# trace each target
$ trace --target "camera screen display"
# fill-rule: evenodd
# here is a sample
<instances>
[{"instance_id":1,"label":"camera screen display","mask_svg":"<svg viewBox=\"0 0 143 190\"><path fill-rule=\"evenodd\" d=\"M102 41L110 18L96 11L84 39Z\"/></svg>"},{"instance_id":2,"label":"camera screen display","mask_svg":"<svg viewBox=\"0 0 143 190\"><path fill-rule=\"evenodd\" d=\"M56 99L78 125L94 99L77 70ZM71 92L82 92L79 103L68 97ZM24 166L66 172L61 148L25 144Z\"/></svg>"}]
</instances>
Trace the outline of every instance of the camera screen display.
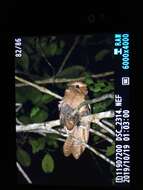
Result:
<instances>
[{"instance_id":1,"label":"camera screen display","mask_svg":"<svg viewBox=\"0 0 143 190\"><path fill-rule=\"evenodd\" d=\"M15 49L15 88L16 132L16 154L17 180L18 184L25 184L29 183L50 186L125 186L130 184L130 115L129 103L130 99L129 93L130 85L130 36L130 32L122 33L118 32L114 33L108 33L75 34L53 34L45 36L15 36L13 42Z\"/></svg>"}]
</instances>

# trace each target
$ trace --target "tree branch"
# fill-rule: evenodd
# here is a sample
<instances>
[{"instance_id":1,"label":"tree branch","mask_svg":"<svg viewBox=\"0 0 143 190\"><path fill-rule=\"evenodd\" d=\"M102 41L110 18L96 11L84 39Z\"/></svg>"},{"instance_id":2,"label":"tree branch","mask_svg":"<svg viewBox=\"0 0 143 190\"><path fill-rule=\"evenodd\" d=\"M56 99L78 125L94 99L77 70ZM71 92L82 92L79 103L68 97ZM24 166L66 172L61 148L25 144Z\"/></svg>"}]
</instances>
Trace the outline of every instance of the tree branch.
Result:
<instances>
[{"instance_id":1,"label":"tree branch","mask_svg":"<svg viewBox=\"0 0 143 190\"><path fill-rule=\"evenodd\" d=\"M115 129L115 126L110 122L104 119L102 119L102 122L106 125L107 125L113 129Z\"/></svg>"},{"instance_id":2,"label":"tree branch","mask_svg":"<svg viewBox=\"0 0 143 190\"><path fill-rule=\"evenodd\" d=\"M58 95L55 93L54 93L46 88L44 87L42 87L36 84L21 78L17 76L15 76L15 79L21 82L29 85L44 93L48 94L55 97L55 98L62 99L62 97Z\"/></svg>"},{"instance_id":3,"label":"tree branch","mask_svg":"<svg viewBox=\"0 0 143 190\"><path fill-rule=\"evenodd\" d=\"M38 80L34 81L34 83L39 84L43 84L58 83L67 83L77 81L84 81L86 77L84 75L83 77L73 78L50 78L42 80ZM94 75L91 75L92 78L100 78L109 76L114 74L114 72L110 71L111 72L107 72ZM22 83L18 83L17 82L16 87L28 86L30 84Z\"/></svg>"},{"instance_id":4,"label":"tree branch","mask_svg":"<svg viewBox=\"0 0 143 190\"><path fill-rule=\"evenodd\" d=\"M16 163L17 167L20 172L21 173L28 183L32 184L32 182L28 176L22 168L20 164L17 162Z\"/></svg>"},{"instance_id":5,"label":"tree branch","mask_svg":"<svg viewBox=\"0 0 143 190\"><path fill-rule=\"evenodd\" d=\"M112 165L115 166L115 163L108 158L104 155L96 150L91 146L81 141L73 136L72 135L73 138L80 142L80 143L86 145L84 146L88 148L86 149L88 149L101 158ZM54 129L50 129L52 128L48 129L49 133L53 133L58 134L64 137L68 137L69 135L62 131L65 130L63 129L62 128L61 132ZM39 130L33 131L40 134L44 132L43 130L38 131ZM63 142L66 140L58 137L56 139Z\"/></svg>"},{"instance_id":6,"label":"tree branch","mask_svg":"<svg viewBox=\"0 0 143 190\"><path fill-rule=\"evenodd\" d=\"M115 166L115 162L112 161L104 155L99 152L94 148L87 144L85 146L91 151L104 160L114 166Z\"/></svg>"},{"instance_id":7,"label":"tree branch","mask_svg":"<svg viewBox=\"0 0 143 190\"><path fill-rule=\"evenodd\" d=\"M16 125L16 132L33 132L38 130L39 132L46 133L52 133L53 127L60 126L60 120L55 120L51 121L42 123L36 123L25 125ZM114 116L112 111L105 111L107 112L103 112L90 115L82 117L81 120L86 120L87 122L87 120L94 123L99 124L100 127L99 120L103 118L107 118L107 115L109 119L110 118ZM90 133L91 132L99 136L112 143L113 142L112 139L101 133L96 131L96 132L92 129L90 129ZM110 133L113 134L113 131L109 128L106 126L102 125L101 127L103 128Z\"/></svg>"},{"instance_id":8,"label":"tree branch","mask_svg":"<svg viewBox=\"0 0 143 190\"><path fill-rule=\"evenodd\" d=\"M109 128L101 122L98 120L96 122L97 126L98 125L102 128L108 132L113 136L115 136L115 132Z\"/></svg>"},{"instance_id":9,"label":"tree branch","mask_svg":"<svg viewBox=\"0 0 143 190\"><path fill-rule=\"evenodd\" d=\"M113 140L109 137L103 134L102 133L91 128L90 127L90 132L106 140L111 143L113 143Z\"/></svg>"},{"instance_id":10,"label":"tree branch","mask_svg":"<svg viewBox=\"0 0 143 190\"><path fill-rule=\"evenodd\" d=\"M19 132L33 130L40 129L47 130L53 127L59 126L60 124L60 120L58 119L59 120L55 120L42 123L36 123L25 125L16 125L16 132ZM82 117L81 120L81 121L84 120L95 123L98 123L98 120L105 118L110 118L114 117L114 112L112 111L106 111L104 112L93 114L86 116Z\"/></svg>"},{"instance_id":11,"label":"tree branch","mask_svg":"<svg viewBox=\"0 0 143 190\"><path fill-rule=\"evenodd\" d=\"M64 129L54 129L52 128L60 125L60 120L53 120L55 121L51 121L43 123L37 123L25 125L16 125L16 132L31 132L38 133L43 135L45 133L54 133L56 134L64 136L62 137L67 137L68 135ZM101 120L102 116L103 118L108 116L109 117L113 117L113 115L112 111L106 111L108 112L104 112L91 115L82 117L82 119L90 119L92 123L93 121L97 123L99 122L99 117ZM115 166L115 163L109 159L104 155L100 153L89 145L83 142L80 142L83 144L90 150L98 156L105 160L107 162L114 166ZM92 129L90 129L90 133L91 132L99 136L112 143L113 141L112 139L101 133ZM112 133L111 132L109 128L104 126L104 127L108 132ZM103 126L101 126L102 127L103 129ZM75 138L74 136L73 138ZM77 138L76 140L78 140Z\"/></svg>"}]
</instances>

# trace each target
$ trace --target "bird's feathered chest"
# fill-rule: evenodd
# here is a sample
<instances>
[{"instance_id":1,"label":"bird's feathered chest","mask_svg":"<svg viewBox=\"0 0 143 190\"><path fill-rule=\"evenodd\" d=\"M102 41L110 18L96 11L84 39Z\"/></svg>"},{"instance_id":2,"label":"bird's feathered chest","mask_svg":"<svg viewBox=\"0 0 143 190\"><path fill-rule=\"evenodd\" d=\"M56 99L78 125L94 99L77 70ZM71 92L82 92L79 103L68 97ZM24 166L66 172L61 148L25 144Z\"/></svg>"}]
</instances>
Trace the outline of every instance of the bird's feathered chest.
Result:
<instances>
[{"instance_id":1,"label":"bird's feathered chest","mask_svg":"<svg viewBox=\"0 0 143 190\"><path fill-rule=\"evenodd\" d=\"M79 93L81 92L75 89L69 89L65 91L65 97L64 95L63 101L64 103L70 105L70 107L74 109L75 108L84 101L85 101L85 96L81 93Z\"/></svg>"},{"instance_id":2,"label":"bird's feathered chest","mask_svg":"<svg viewBox=\"0 0 143 190\"><path fill-rule=\"evenodd\" d=\"M72 114L75 109L76 108L83 102L85 101L85 95L81 93L77 90L73 88L74 89L68 89L65 91L65 95L62 101L61 101L59 106L60 110L60 120L62 125L65 126L66 126L67 129L71 130L76 125L78 125L79 121L81 116L88 115L89 113L89 107L85 106L82 106L79 111L78 113L77 113L73 116Z\"/></svg>"}]
</instances>

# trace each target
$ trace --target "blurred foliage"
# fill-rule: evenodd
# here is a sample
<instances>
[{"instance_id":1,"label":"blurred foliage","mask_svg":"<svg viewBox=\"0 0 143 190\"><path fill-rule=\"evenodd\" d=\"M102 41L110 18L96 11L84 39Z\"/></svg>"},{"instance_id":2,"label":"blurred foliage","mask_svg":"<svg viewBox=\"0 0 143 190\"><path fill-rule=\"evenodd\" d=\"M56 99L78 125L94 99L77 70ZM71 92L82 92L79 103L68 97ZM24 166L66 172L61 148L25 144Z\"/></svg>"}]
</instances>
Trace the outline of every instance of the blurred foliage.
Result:
<instances>
[{"instance_id":1,"label":"blurred foliage","mask_svg":"<svg viewBox=\"0 0 143 190\"><path fill-rule=\"evenodd\" d=\"M48 109L47 105L45 108L45 104L46 105L54 100L55 98L47 94L44 94L37 90L33 88L27 86L25 87L17 88L16 91L16 102L23 103L24 106L23 107L19 112L17 115L18 119L25 124L31 123L35 123L42 122L48 119Z\"/></svg>"},{"instance_id":2,"label":"blurred foliage","mask_svg":"<svg viewBox=\"0 0 143 190\"><path fill-rule=\"evenodd\" d=\"M51 74L51 63L52 65L51 59L57 56L61 56L64 51L65 45L66 47L66 42L63 40L59 38L53 37L38 37L40 38L35 37L31 38L32 37L25 37L23 41L24 46L23 48L22 57L19 59L16 58L15 61L16 70L20 72L24 72L28 75L29 74L33 74L33 75L41 77L41 75L47 77ZM50 72L50 73L48 72L49 70ZM42 68L41 66L42 64Z\"/></svg>"},{"instance_id":3,"label":"blurred foliage","mask_svg":"<svg viewBox=\"0 0 143 190\"><path fill-rule=\"evenodd\" d=\"M86 46L90 39L91 39L95 36L91 34L89 35L87 35L83 36L83 38L81 42L81 45Z\"/></svg>"},{"instance_id":4,"label":"blurred foliage","mask_svg":"<svg viewBox=\"0 0 143 190\"><path fill-rule=\"evenodd\" d=\"M60 137L56 134L48 134L45 138L45 140L48 146L54 148L55 149L59 147L58 142L56 139L58 137Z\"/></svg>"},{"instance_id":5,"label":"blurred foliage","mask_svg":"<svg viewBox=\"0 0 143 190\"><path fill-rule=\"evenodd\" d=\"M113 143L112 146L109 146L107 147L106 156L108 156L108 157L113 155L115 152L115 143Z\"/></svg>"},{"instance_id":6,"label":"blurred foliage","mask_svg":"<svg viewBox=\"0 0 143 190\"><path fill-rule=\"evenodd\" d=\"M41 109L42 110L38 109L40 110L35 114L37 115L32 116L31 119L32 123L39 123L44 121L47 120L48 116L48 112ZM33 110L35 108L32 108L32 112ZM30 115L31 117L31 112Z\"/></svg>"},{"instance_id":7,"label":"blurred foliage","mask_svg":"<svg viewBox=\"0 0 143 190\"><path fill-rule=\"evenodd\" d=\"M99 141L97 140L100 140L100 137L96 135L94 135L93 137L93 141L95 144Z\"/></svg>"},{"instance_id":8,"label":"blurred foliage","mask_svg":"<svg viewBox=\"0 0 143 190\"><path fill-rule=\"evenodd\" d=\"M105 80L96 80L95 82L89 73L86 74L85 83L87 84L88 88L92 93L93 97L99 97L104 94L107 93L113 92L114 88L114 86L113 82L112 82ZM108 107L112 104L114 100L112 99L107 99L104 101L98 102L94 104L93 103L92 109L93 113L97 113L100 112L107 110Z\"/></svg>"},{"instance_id":9,"label":"blurred foliage","mask_svg":"<svg viewBox=\"0 0 143 190\"><path fill-rule=\"evenodd\" d=\"M96 52L95 60L98 61L102 61L104 57L110 53L110 50L106 49L104 49L102 50L97 53Z\"/></svg>"},{"instance_id":10,"label":"blurred foliage","mask_svg":"<svg viewBox=\"0 0 143 190\"><path fill-rule=\"evenodd\" d=\"M53 73L58 71L67 53L73 42L73 39L69 43L69 39L63 38L60 36L50 36L46 37L25 37L23 41L23 47L22 58L15 58L15 69L17 73L22 74L27 78L31 80L41 80L51 78L51 75L54 79ZM55 98L47 94L42 93L35 89L26 85L25 87L18 87L15 92L16 96L15 98L17 103L22 103L23 105L21 109L16 113L16 117L24 124L34 123L38 123L46 121L50 118L54 118L59 114L54 110L56 110L54 102L57 101ZM56 139L59 135L52 134L48 134L45 136L35 137L30 134L27 138L29 139L24 141L21 136L16 137L24 143L17 143L17 152L16 150L17 160L24 166L29 167L31 164L31 159L30 154L22 148L24 144L30 145L32 154L37 154L40 152L44 153L41 163L42 170L46 173L50 173L54 171L54 161L53 156L50 151L59 148L59 144ZM69 59L66 63L62 71L56 75L56 78L76 78L80 77L85 76L85 81L88 87L89 91L90 99L94 98L99 97L104 94L109 93L114 91L114 86L113 82L105 79L99 80L92 78L92 69L89 73L88 67L87 69L84 64ZM98 45L103 45L103 43L109 44L108 41L110 40L95 41L99 38L95 35L84 35L86 36L81 36L80 47L85 47L91 44ZM108 110L113 103L113 100L109 99L105 101L100 102L92 105L92 113L96 113ZM109 55L110 51L108 47L100 48L93 56L94 62L101 62ZM62 90L61 95L66 87L65 82L60 84L48 84L48 88L54 91ZM106 149L106 155L111 156L115 153L115 145L109 146L104 145L104 149ZM92 135L92 141L95 146L102 140L98 135ZM99 126L95 124L92 124L92 128L96 130L100 130ZM75 54L79 54L78 50ZM22 147L18 146L21 145Z\"/></svg>"},{"instance_id":11,"label":"blurred foliage","mask_svg":"<svg viewBox=\"0 0 143 190\"><path fill-rule=\"evenodd\" d=\"M114 83L107 80L96 80L96 81L92 78L90 73L86 73L85 83L87 84L88 88L92 94L93 98L100 97L100 96L114 91ZM104 101L98 102L94 104L92 104L92 113L97 113L105 111L109 109L112 105L114 101L113 99L107 99ZM105 147L105 152L106 156L110 156L114 154L115 152L115 145L113 142L113 145ZM93 135L92 141L95 146L97 144L103 139L96 135ZM94 124L92 124L92 128L98 131L102 130L101 129L98 125ZM111 120L110 122L113 120L111 119L109 120Z\"/></svg>"},{"instance_id":12,"label":"blurred foliage","mask_svg":"<svg viewBox=\"0 0 143 190\"><path fill-rule=\"evenodd\" d=\"M86 83L90 91L92 91L94 96L97 97L95 96L99 96L105 93L108 93L113 91L114 90L114 86L113 82L105 80L96 80L95 82L89 73L86 73L85 83Z\"/></svg>"},{"instance_id":13,"label":"blurred foliage","mask_svg":"<svg viewBox=\"0 0 143 190\"><path fill-rule=\"evenodd\" d=\"M74 65L76 66L72 66L68 68L63 69L63 71L61 73L57 74L57 77L64 78L76 78L83 75L85 72L85 68L84 67L79 65Z\"/></svg>"},{"instance_id":14,"label":"blurred foliage","mask_svg":"<svg viewBox=\"0 0 143 190\"><path fill-rule=\"evenodd\" d=\"M43 158L42 161L42 168L45 173L49 173L53 172L54 168L54 161L52 157L48 152Z\"/></svg>"},{"instance_id":15,"label":"blurred foliage","mask_svg":"<svg viewBox=\"0 0 143 190\"><path fill-rule=\"evenodd\" d=\"M38 138L35 139L30 137L29 139L29 143L32 147L32 153L34 154L40 151L41 149L42 151L45 147L45 138L42 137Z\"/></svg>"},{"instance_id":16,"label":"blurred foliage","mask_svg":"<svg viewBox=\"0 0 143 190\"><path fill-rule=\"evenodd\" d=\"M37 38L37 45L36 43L37 52L38 50L43 57L44 53L46 57L50 57L54 56L59 55L63 52L63 49L65 45L65 42L63 40L57 41L55 41L55 40L50 43L49 42L47 38L42 38L44 39L39 40L41 39L38 40Z\"/></svg>"},{"instance_id":17,"label":"blurred foliage","mask_svg":"<svg viewBox=\"0 0 143 190\"><path fill-rule=\"evenodd\" d=\"M29 100L30 101L34 104L36 104L41 101L42 96L43 96L41 92L31 87L27 86L25 87L17 88L16 91L16 102L20 102L23 103Z\"/></svg>"},{"instance_id":18,"label":"blurred foliage","mask_svg":"<svg viewBox=\"0 0 143 190\"><path fill-rule=\"evenodd\" d=\"M37 138L29 137L29 141L28 141L32 148L32 153L34 154L39 152L40 151L44 149L45 151L46 147L51 147L49 148L55 149L59 147L58 145L58 141L55 139L59 136L55 134L48 134L48 135L41 137Z\"/></svg>"},{"instance_id":19,"label":"blurred foliage","mask_svg":"<svg viewBox=\"0 0 143 190\"><path fill-rule=\"evenodd\" d=\"M31 160L30 156L25 150L20 147L18 147L16 153L17 159L20 163L22 165L26 167L29 167L31 164Z\"/></svg>"}]
</instances>

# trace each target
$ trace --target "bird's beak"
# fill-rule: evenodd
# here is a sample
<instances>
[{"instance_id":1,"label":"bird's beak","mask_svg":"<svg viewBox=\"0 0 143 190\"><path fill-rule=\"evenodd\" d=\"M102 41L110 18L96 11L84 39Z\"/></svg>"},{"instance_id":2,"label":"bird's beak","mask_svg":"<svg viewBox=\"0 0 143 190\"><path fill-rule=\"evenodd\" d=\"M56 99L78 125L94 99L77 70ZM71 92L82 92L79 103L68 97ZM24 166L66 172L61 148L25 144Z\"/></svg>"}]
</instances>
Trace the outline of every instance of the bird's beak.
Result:
<instances>
[{"instance_id":1,"label":"bird's beak","mask_svg":"<svg viewBox=\"0 0 143 190\"><path fill-rule=\"evenodd\" d=\"M88 91L86 87L81 87L80 89L83 94L86 95L88 94Z\"/></svg>"}]
</instances>

